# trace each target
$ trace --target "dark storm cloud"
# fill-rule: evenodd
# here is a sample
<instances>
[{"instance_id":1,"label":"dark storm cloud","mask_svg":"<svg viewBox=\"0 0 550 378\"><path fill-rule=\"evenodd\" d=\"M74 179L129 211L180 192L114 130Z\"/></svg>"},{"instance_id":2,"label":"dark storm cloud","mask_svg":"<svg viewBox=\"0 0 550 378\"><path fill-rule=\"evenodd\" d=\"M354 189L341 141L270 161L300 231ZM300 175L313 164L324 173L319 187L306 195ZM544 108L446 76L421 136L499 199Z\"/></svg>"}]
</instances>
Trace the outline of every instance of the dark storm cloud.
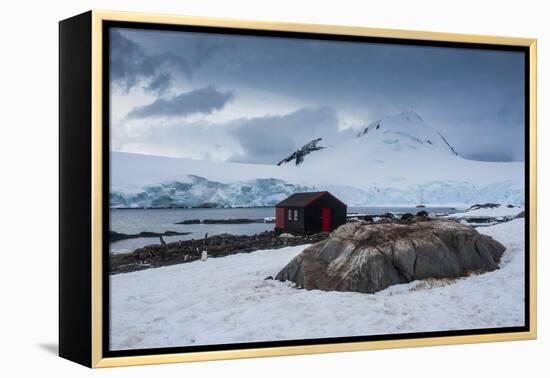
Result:
<instances>
[{"instance_id":1,"label":"dark storm cloud","mask_svg":"<svg viewBox=\"0 0 550 378\"><path fill-rule=\"evenodd\" d=\"M172 78L170 74L166 73L160 73L152 79L148 85L144 88L148 91L154 92L160 95L161 94L168 90L172 82Z\"/></svg>"},{"instance_id":2,"label":"dark storm cloud","mask_svg":"<svg viewBox=\"0 0 550 378\"><path fill-rule=\"evenodd\" d=\"M124 29L124 35L135 41L139 41L140 46L150 54L162 54L168 51L182 56L186 57L192 69L196 70L202 67L206 63L214 59L219 55L224 59L228 52L237 47L233 37L213 34L197 33L187 33L166 31L144 30Z\"/></svg>"},{"instance_id":3,"label":"dark storm cloud","mask_svg":"<svg viewBox=\"0 0 550 378\"><path fill-rule=\"evenodd\" d=\"M158 99L150 104L134 108L128 115L128 118L167 117L186 116L198 113L209 114L216 110L220 110L234 97L233 93L228 91L224 92L219 91L213 86L206 87L183 93L168 99Z\"/></svg>"},{"instance_id":4,"label":"dark storm cloud","mask_svg":"<svg viewBox=\"0 0 550 378\"><path fill-rule=\"evenodd\" d=\"M230 47L233 44L224 37L212 38L205 39L205 38L200 39L196 39L192 55L192 62L194 67L198 68L204 65L205 63L214 58L217 54L221 53L225 49Z\"/></svg>"},{"instance_id":5,"label":"dark storm cloud","mask_svg":"<svg viewBox=\"0 0 550 378\"><path fill-rule=\"evenodd\" d=\"M353 114L367 123L412 108L423 116L427 123L442 132L465 158L487 160L524 160L524 58L522 53L506 51L372 44L302 40L246 38L240 37L236 48L226 53L223 60L212 61L202 69L202 73L227 85L244 85L330 107Z\"/></svg>"},{"instance_id":6,"label":"dark storm cloud","mask_svg":"<svg viewBox=\"0 0 550 378\"><path fill-rule=\"evenodd\" d=\"M321 145L326 145L328 141L333 141L348 134L338 130L338 118L335 110L327 107L319 108L303 108L291 113L279 116L268 116L248 119L232 128L231 132L239 142L245 154L235 156L230 160L238 162L274 164L286 157L311 140L318 138L323 138Z\"/></svg>"},{"instance_id":7,"label":"dark storm cloud","mask_svg":"<svg viewBox=\"0 0 550 378\"><path fill-rule=\"evenodd\" d=\"M525 62L523 53L511 51L329 41L303 39L154 31L124 30L124 34L140 45L139 53L134 53L137 58L125 58L128 62L146 60L143 56L154 57L170 54L186 57L187 67L193 68L193 81L215 84L219 87L237 89L242 87L297 100L301 104L306 103L318 108L327 107L337 110L339 114L351 114L356 121L364 124L412 108L423 117L428 124L442 133L463 157L484 160L524 160L524 132L524 83ZM150 74L150 65L143 64L129 70L133 75L118 74L119 81L132 83L131 77L149 75L150 80L159 73ZM251 139L246 149L254 159L259 158ZM256 140L261 146L265 140Z\"/></svg>"},{"instance_id":8,"label":"dark storm cloud","mask_svg":"<svg viewBox=\"0 0 550 378\"><path fill-rule=\"evenodd\" d=\"M158 92L160 88L164 90L168 88L171 77L169 70L174 70L187 77L191 77L191 72L190 65L186 59L170 52L157 53L153 54L146 52L144 48L139 44L123 36L120 31L114 28L110 32L110 71L112 83L120 85L124 90L128 90L135 86L142 80L152 80L147 88Z\"/></svg>"},{"instance_id":9,"label":"dark storm cloud","mask_svg":"<svg viewBox=\"0 0 550 378\"><path fill-rule=\"evenodd\" d=\"M460 155L469 159L488 161L520 161L524 160L525 148L525 130L523 126L523 112L515 111L508 108L502 108L500 109L490 109L477 111L469 117L459 120L455 126L446 130L446 137L451 140L458 146Z\"/></svg>"}]
</instances>

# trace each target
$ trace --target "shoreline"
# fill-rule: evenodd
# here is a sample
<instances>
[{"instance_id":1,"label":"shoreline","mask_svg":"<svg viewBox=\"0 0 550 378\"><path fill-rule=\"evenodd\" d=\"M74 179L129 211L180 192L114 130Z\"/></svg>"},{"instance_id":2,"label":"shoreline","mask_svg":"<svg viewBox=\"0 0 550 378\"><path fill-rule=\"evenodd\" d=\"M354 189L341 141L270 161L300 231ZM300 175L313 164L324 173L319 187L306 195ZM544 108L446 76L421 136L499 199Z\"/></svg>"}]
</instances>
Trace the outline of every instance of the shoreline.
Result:
<instances>
[{"instance_id":1,"label":"shoreline","mask_svg":"<svg viewBox=\"0 0 550 378\"><path fill-rule=\"evenodd\" d=\"M254 206L246 207L248 206L234 207L212 207L206 206L202 207L198 206L196 207L109 207L109 210L210 210L233 209L260 209L273 208L276 206Z\"/></svg>"},{"instance_id":2,"label":"shoreline","mask_svg":"<svg viewBox=\"0 0 550 378\"><path fill-rule=\"evenodd\" d=\"M215 235L202 239L181 240L175 242L160 244L152 244L125 254L109 254L109 274L112 275L191 262L200 260L203 251L207 252L209 258L223 257L235 254L253 252L266 249L276 250L281 248L315 243L328 238L329 233L319 233L312 235L282 236L287 234L278 235L273 231L266 231L259 234L249 235L237 235L225 234Z\"/></svg>"},{"instance_id":3,"label":"shoreline","mask_svg":"<svg viewBox=\"0 0 550 378\"><path fill-rule=\"evenodd\" d=\"M120 233L115 231L109 230L109 243L132 239L141 238L152 238L166 236L182 236L192 234L189 232L165 231L160 233L159 232L145 231L133 234Z\"/></svg>"},{"instance_id":4,"label":"shoreline","mask_svg":"<svg viewBox=\"0 0 550 378\"><path fill-rule=\"evenodd\" d=\"M283 247L310 244L326 239L330 233L320 233L312 235L289 235L282 237L272 230L250 235L237 235L225 233L212 235L206 238L182 240L166 243L153 243L126 253L109 254L109 274L115 274L124 273L190 262L199 260L203 251L207 252L209 258L222 257L239 253L247 253L267 249L278 249ZM462 213L437 215L433 218L442 218L469 225L475 228L481 228L507 222L522 217L524 213L503 215L476 214L475 211L485 210L484 204L480 209L474 210L472 214ZM402 222L400 213L388 213L379 215L371 214L358 214L348 213L348 222L363 220L375 224L379 222ZM204 220L194 219L176 223L177 224L233 224L254 223L261 219L232 219ZM167 231L163 233L142 232L138 234L126 235L130 238L138 238L148 234L154 234L154 237L177 235L188 235L188 232L181 232ZM425 211L420 207L418 214ZM413 214L404 213L404 217ZM110 241L116 242L124 239ZM490 211L494 210L489 207Z\"/></svg>"},{"instance_id":5,"label":"shoreline","mask_svg":"<svg viewBox=\"0 0 550 378\"><path fill-rule=\"evenodd\" d=\"M174 223L177 225L205 224L242 224L265 223L275 223L275 217L266 217L262 218L239 218L217 219L189 219L177 222Z\"/></svg>"},{"instance_id":6,"label":"shoreline","mask_svg":"<svg viewBox=\"0 0 550 378\"><path fill-rule=\"evenodd\" d=\"M207 206L203 207L199 206L195 207L109 207L109 210L207 210L240 209L263 209L276 208L275 204L270 206L246 206L224 207L211 207ZM426 208L441 208L458 210L459 209L467 209L472 205L466 204L423 204L424 206L418 206L418 204L401 204L403 205L395 204L388 205L382 204L377 204L375 205L360 205L348 206L348 208L399 208L418 209L420 210ZM512 205L515 206L524 206L522 205Z\"/></svg>"}]
</instances>

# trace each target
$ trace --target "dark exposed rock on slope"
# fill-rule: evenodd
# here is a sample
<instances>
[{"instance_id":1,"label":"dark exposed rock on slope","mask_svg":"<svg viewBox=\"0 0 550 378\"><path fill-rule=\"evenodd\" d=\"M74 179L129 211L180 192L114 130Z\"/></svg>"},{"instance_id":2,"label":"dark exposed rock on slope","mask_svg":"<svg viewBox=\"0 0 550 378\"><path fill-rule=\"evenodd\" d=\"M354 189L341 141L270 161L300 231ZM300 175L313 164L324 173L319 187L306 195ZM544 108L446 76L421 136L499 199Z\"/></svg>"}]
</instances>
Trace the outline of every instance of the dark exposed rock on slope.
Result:
<instances>
[{"instance_id":1,"label":"dark exposed rock on slope","mask_svg":"<svg viewBox=\"0 0 550 378\"><path fill-rule=\"evenodd\" d=\"M525 218L525 211L521 211L521 212L517 214L515 218Z\"/></svg>"},{"instance_id":2,"label":"dark exposed rock on slope","mask_svg":"<svg viewBox=\"0 0 550 378\"><path fill-rule=\"evenodd\" d=\"M430 278L461 277L473 272L482 272L495 270L505 247L490 237L479 233L472 227L447 220L415 217L412 223L394 221L390 223L368 224L364 222L348 223L335 230L328 239L312 245L295 258L276 276L277 280L295 282L299 288L341 291L354 291L368 293L373 293L394 284L410 282L414 280Z\"/></svg>"},{"instance_id":3,"label":"dark exposed rock on slope","mask_svg":"<svg viewBox=\"0 0 550 378\"><path fill-rule=\"evenodd\" d=\"M322 140L322 138L318 138L311 141L307 143L299 149L292 154L286 158L277 163L280 167L280 165L294 161L296 166L298 166L304 161L304 157L312 152L320 150L326 148L318 145Z\"/></svg>"},{"instance_id":4,"label":"dark exposed rock on slope","mask_svg":"<svg viewBox=\"0 0 550 378\"><path fill-rule=\"evenodd\" d=\"M475 204L473 205L468 209L465 211L469 211L481 209L491 209L500 207L501 205L497 203L485 203L483 204Z\"/></svg>"}]
</instances>

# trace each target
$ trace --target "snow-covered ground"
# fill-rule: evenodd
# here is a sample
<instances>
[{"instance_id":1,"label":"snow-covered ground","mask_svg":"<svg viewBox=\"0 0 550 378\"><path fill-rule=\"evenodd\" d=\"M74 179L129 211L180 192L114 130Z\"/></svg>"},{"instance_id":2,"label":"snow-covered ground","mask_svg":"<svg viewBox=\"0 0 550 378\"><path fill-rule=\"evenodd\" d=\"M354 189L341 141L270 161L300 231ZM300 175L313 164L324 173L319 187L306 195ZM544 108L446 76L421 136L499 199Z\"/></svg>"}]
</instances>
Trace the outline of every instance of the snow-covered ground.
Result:
<instances>
[{"instance_id":1,"label":"snow-covered ground","mask_svg":"<svg viewBox=\"0 0 550 378\"><path fill-rule=\"evenodd\" d=\"M526 209L524 206L518 206L510 207L503 205L498 205L498 207L490 208L483 208L468 210L458 213L454 213L446 217L453 218L463 218L486 217L490 218L505 217L514 217Z\"/></svg>"},{"instance_id":2,"label":"snow-covered ground","mask_svg":"<svg viewBox=\"0 0 550 378\"><path fill-rule=\"evenodd\" d=\"M516 219L509 222L481 229L482 233L492 236L507 247L497 271L455 280L429 280L394 286L375 294L297 290L291 284L265 279L269 275L273 276L306 246L254 252L167 267L111 276L111 334L110 347L114 350L266 341L292 339L306 339L364 335L518 326L524 325L524 219Z\"/></svg>"}]
</instances>

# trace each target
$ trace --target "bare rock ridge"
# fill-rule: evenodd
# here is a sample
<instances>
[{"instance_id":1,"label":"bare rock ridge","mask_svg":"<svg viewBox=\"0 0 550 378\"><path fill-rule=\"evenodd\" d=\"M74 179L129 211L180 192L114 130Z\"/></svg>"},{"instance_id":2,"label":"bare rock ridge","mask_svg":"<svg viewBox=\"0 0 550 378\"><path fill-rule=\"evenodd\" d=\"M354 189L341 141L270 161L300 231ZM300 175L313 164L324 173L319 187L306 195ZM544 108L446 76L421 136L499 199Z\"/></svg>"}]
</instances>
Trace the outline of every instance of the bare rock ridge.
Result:
<instances>
[{"instance_id":1,"label":"bare rock ridge","mask_svg":"<svg viewBox=\"0 0 550 378\"><path fill-rule=\"evenodd\" d=\"M373 224L362 221L345 224L333 232L328 239L319 242L306 249L277 274L276 279L282 281L292 281L300 288L333 291L353 291L367 293L373 293L384 289L391 285L410 282L418 279L437 278L453 278L475 273L496 270L505 247L490 237L479 233L472 227L449 220L414 217L410 222L397 221Z\"/></svg>"},{"instance_id":2,"label":"bare rock ridge","mask_svg":"<svg viewBox=\"0 0 550 378\"><path fill-rule=\"evenodd\" d=\"M304 157L313 152L327 148L318 145L322 140L322 138L317 138L307 143L296 151L286 158L278 162L277 165L279 166L283 164L288 163L295 161L295 165L298 166L304 161Z\"/></svg>"}]
</instances>

